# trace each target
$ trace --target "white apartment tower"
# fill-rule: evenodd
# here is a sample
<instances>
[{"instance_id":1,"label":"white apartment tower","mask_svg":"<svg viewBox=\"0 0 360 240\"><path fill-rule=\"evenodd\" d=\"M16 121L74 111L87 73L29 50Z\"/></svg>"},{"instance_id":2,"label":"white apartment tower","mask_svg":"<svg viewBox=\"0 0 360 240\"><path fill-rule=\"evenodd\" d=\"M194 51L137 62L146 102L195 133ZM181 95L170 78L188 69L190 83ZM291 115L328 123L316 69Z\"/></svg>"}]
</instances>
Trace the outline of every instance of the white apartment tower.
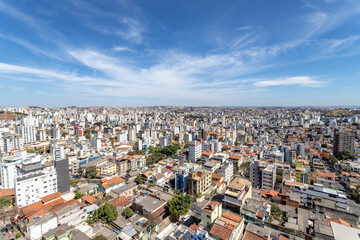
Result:
<instances>
[{"instance_id":1,"label":"white apartment tower","mask_svg":"<svg viewBox=\"0 0 360 240\"><path fill-rule=\"evenodd\" d=\"M42 197L49 195L58 191L57 180L57 174L54 168L52 166L50 169L27 174L16 178L15 183L15 202L19 207L23 207L36 202L40 201Z\"/></svg>"},{"instance_id":2,"label":"white apartment tower","mask_svg":"<svg viewBox=\"0 0 360 240\"><path fill-rule=\"evenodd\" d=\"M189 161L191 162L195 162L201 158L202 152L202 145L201 141L192 141L189 145Z\"/></svg>"},{"instance_id":3,"label":"white apartment tower","mask_svg":"<svg viewBox=\"0 0 360 240\"><path fill-rule=\"evenodd\" d=\"M4 146L4 151L7 153L11 152L14 149L23 150L24 148L24 143L23 139L20 135L14 134L15 135L10 135L6 137L3 138Z\"/></svg>"},{"instance_id":4,"label":"white apartment tower","mask_svg":"<svg viewBox=\"0 0 360 240\"><path fill-rule=\"evenodd\" d=\"M19 134L21 134L22 137L25 144L29 143L33 143L36 142L36 130L34 126L28 125L24 125L22 126L18 126L18 128L17 130Z\"/></svg>"}]
</instances>

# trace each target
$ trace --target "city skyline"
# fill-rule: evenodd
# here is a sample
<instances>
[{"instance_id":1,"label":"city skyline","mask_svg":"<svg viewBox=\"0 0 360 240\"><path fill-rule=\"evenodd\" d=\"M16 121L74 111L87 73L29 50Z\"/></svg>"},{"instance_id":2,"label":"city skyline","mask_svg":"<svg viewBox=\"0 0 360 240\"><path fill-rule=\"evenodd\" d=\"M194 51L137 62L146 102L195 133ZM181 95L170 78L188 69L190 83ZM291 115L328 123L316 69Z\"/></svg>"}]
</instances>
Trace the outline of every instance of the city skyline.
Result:
<instances>
[{"instance_id":1,"label":"city skyline","mask_svg":"<svg viewBox=\"0 0 360 240\"><path fill-rule=\"evenodd\" d=\"M55 4L44 1L32 1L24 2L0 1L0 77L1 105L8 106L35 105L45 107L82 106L166 106L329 106L355 106L360 99L356 91L360 87L359 76L360 30L360 1L351 1L322 0L318 1L238 1L217 2L213 1L184 1L180 2L158 1L119 1L108 4L91 1L62 1Z\"/></svg>"}]
</instances>

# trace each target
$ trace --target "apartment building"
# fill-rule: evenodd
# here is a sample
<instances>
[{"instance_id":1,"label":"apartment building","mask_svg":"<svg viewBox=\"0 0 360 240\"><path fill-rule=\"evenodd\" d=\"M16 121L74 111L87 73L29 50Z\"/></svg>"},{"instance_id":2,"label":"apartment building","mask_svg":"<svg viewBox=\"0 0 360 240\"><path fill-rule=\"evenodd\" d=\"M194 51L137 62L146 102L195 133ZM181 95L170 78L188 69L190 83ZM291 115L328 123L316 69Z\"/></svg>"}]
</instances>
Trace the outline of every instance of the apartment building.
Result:
<instances>
[{"instance_id":1,"label":"apartment building","mask_svg":"<svg viewBox=\"0 0 360 240\"><path fill-rule=\"evenodd\" d=\"M17 134L14 134L3 137L4 149L4 151L5 153L9 153L15 149L20 150L24 150L24 141L21 135Z\"/></svg>"},{"instance_id":2,"label":"apartment building","mask_svg":"<svg viewBox=\"0 0 360 240\"><path fill-rule=\"evenodd\" d=\"M276 167L273 165L268 164L263 170L262 168L262 189L273 189L275 185L276 179Z\"/></svg>"},{"instance_id":3,"label":"apartment building","mask_svg":"<svg viewBox=\"0 0 360 240\"><path fill-rule=\"evenodd\" d=\"M349 131L343 130L344 131L336 130L334 134L334 148L333 152L335 156L337 156L339 152L343 152L344 151L348 152L352 154L354 153L354 149L355 135L354 133Z\"/></svg>"},{"instance_id":4,"label":"apartment building","mask_svg":"<svg viewBox=\"0 0 360 240\"><path fill-rule=\"evenodd\" d=\"M262 161L256 160L257 161L253 161L250 165L250 180L253 184L253 187L257 188L266 189L273 189L276 181L276 167L272 165Z\"/></svg>"},{"instance_id":5,"label":"apartment building","mask_svg":"<svg viewBox=\"0 0 360 240\"><path fill-rule=\"evenodd\" d=\"M202 142L200 141L192 141L189 145L189 162L193 162L194 163L201 159L202 151Z\"/></svg>"},{"instance_id":6,"label":"apartment building","mask_svg":"<svg viewBox=\"0 0 360 240\"><path fill-rule=\"evenodd\" d=\"M212 183L211 172L207 170L197 170L189 174L188 181L188 193L195 196L200 194L205 195L209 189Z\"/></svg>"},{"instance_id":7,"label":"apartment building","mask_svg":"<svg viewBox=\"0 0 360 240\"><path fill-rule=\"evenodd\" d=\"M234 170L233 164L232 162L228 162L230 163L223 164L220 168L216 170L216 174L217 173L223 176L226 183L230 183L231 179L232 180L234 173L233 174Z\"/></svg>"},{"instance_id":8,"label":"apartment building","mask_svg":"<svg viewBox=\"0 0 360 240\"><path fill-rule=\"evenodd\" d=\"M38 201L44 196L49 195L58 191L57 174L55 168L51 167L44 170L26 174L22 176L17 177L15 180L15 202L17 206L23 207Z\"/></svg>"},{"instance_id":9,"label":"apartment building","mask_svg":"<svg viewBox=\"0 0 360 240\"><path fill-rule=\"evenodd\" d=\"M183 193L188 191L188 179L189 173L190 173L199 167L199 165L192 163L185 163L183 165L173 169L173 170L175 173L175 190L177 190Z\"/></svg>"}]
</instances>

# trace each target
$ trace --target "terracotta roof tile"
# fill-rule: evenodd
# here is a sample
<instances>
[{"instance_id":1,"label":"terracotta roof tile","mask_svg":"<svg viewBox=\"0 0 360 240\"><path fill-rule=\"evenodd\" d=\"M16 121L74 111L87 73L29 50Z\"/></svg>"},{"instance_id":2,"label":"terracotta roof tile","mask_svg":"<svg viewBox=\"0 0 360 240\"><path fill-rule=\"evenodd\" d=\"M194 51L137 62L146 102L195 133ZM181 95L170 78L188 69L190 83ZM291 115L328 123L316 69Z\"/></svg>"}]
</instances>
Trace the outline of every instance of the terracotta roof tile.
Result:
<instances>
[{"instance_id":1,"label":"terracotta roof tile","mask_svg":"<svg viewBox=\"0 0 360 240\"><path fill-rule=\"evenodd\" d=\"M92 196L88 194L85 195L81 198L86 202L91 204L95 203L96 200L97 199Z\"/></svg>"}]
</instances>

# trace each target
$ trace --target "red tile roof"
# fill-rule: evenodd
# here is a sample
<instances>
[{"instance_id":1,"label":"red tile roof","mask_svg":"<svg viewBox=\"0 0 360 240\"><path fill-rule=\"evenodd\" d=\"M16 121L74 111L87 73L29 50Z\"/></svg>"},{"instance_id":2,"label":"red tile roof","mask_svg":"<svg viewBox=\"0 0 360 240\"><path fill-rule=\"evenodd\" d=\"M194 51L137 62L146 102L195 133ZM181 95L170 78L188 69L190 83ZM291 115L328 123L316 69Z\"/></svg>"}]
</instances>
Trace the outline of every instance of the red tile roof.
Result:
<instances>
[{"instance_id":1,"label":"red tile roof","mask_svg":"<svg viewBox=\"0 0 360 240\"><path fill-rule=\"evenodd\" d=\"M0 189L0 197L7 196L14 196L15 194L15 193L14 189Z\"/></svg>"},{"instance_id":2,"label":"red tile roof","mask_svg":"<svg viewBox=\"0 0 360 240\"><path fill-rule=\"evenodd\" d=\"M97 199L92 196L88 194L85 195L81 198L86 202L91 204L95 203L96 200Z\"/></svg>"},{"instance_id":3,"label":"red tile roof","mask_svg":"<svg viewBox=\"0 0 360 240\"><path fill-rule=\"evenodd\" d=\"M43 197L41 199L43 203L45 203L60 197L62 195L61 192L57 192Z\"/></svg>"},{"instance_id":4,"label":"red tile roof","mask_svg":"<svg viewBox=\"0 0 360 240\"><path fill-rule=\"evenodd\" d=\"M107 180L103 181L103 182L102 186L106 189L112 186L116 185L125 181L125 180L119 177L117 177Z\"/></svg>"},{"instance_id":5,"label":"red tile roof","mask_svg":"<svg viewBox=\"0 0 360 240\"><path fill-rule=\"evenodd\" d=\"M124 196L117 198L111 201L110 204L112 204L116 207L120 206L123 207L127 206L131 204L131 201Z\"/></svg>"}]
</instances>

